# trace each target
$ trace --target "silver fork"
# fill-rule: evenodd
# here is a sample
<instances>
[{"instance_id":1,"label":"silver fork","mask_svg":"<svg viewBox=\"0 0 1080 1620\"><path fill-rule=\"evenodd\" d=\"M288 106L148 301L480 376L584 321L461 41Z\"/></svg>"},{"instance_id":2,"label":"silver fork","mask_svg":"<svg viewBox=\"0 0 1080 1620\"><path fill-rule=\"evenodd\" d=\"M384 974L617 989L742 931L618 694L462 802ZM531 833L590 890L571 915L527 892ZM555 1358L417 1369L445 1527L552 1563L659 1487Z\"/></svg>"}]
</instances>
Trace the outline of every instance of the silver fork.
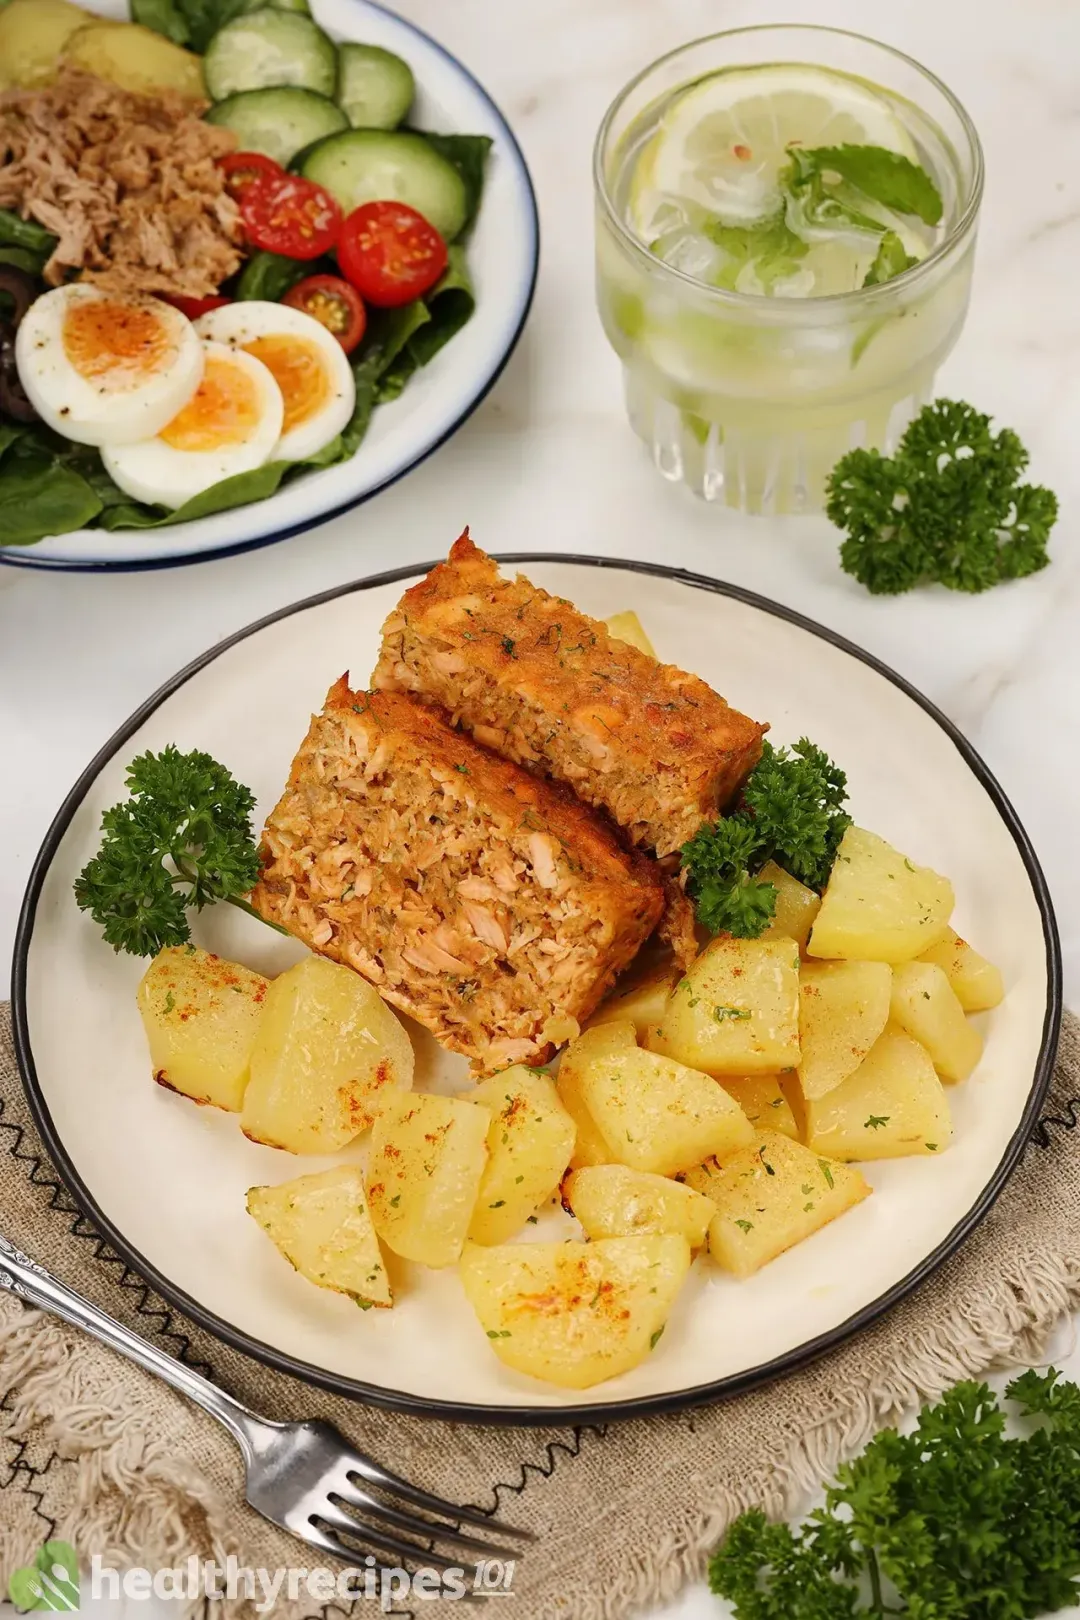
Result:
<instances>
[{"instance_id":1,"label":"silver fork","mask_svg":"<svg viewBox=\"0 0 1080 1620\"><path fill-rule=\"evenodd\" d=\"M351 1446L336 1428L322 1420L280 1423L256 1414L196 1372L136 1334L59 1281L0 1235L0 1287L80 1328L159 1377L204 1408L228 1430L240 1448L246 1469L246 1500L263 1517L309 1545L352 1564L373 1553L378 1568L417 1565L445 1574L451 1570L474 1569L481 1558L516 1559L522 1548L492 1539L492 1532L524 1544L535 1539L530 1532L514 1528L476 1510L451 1504L390 1472ZM439 1554L439 1545L471 1556L465 1559ZM392 1555L398 1562L390 1567L385 1555ZM485 1531L474 1535L462 1525Z\"/></svg>"}]
</instances>

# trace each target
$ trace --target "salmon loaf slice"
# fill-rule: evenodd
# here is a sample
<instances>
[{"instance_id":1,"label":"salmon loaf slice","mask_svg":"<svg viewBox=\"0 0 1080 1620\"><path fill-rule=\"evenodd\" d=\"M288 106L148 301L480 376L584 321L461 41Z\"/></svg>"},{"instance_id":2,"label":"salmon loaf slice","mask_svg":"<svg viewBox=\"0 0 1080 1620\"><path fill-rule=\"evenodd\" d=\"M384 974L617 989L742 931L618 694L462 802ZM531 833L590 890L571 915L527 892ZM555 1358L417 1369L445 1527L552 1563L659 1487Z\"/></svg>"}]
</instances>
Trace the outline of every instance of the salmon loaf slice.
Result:
<instances>
[{"instance_id":1,"label":"salmon loaf slice","mask_svg":"<svg viewBox=\"0 0 1080 1620\"><path fill-rule=\"evenodd\" d=\"M403 694L352 692L344 677L330 691L293 763L286 789L264 828L263 872L252 898L260 915L285 927L317 952L350 966L372 982L384 997L486 1073L520 1061L542 1060L586 1018L656 925L663 906L663 886L653 862L621 846L608 826L564 789L494 755L446 723L434 710Z\"/></svg>"},{"instance_id":2,"label":"salmon loaf slice","mask_svg":"<svg viewBox=\"0 0 1080 1620\"><path fill-rule=\"evenodd\" d=\"M385 622L373 686L385 691L410 691L448 711L454 721L504 756L569 784L580 799L607 811L634 843L666 856L728 805L759 758L765 727L728 706L705 682L611 637L603 624L518 576L504 579L491 559L473 544L466 529L444 561L408 591Z\"/></svg>"}]
</instances>

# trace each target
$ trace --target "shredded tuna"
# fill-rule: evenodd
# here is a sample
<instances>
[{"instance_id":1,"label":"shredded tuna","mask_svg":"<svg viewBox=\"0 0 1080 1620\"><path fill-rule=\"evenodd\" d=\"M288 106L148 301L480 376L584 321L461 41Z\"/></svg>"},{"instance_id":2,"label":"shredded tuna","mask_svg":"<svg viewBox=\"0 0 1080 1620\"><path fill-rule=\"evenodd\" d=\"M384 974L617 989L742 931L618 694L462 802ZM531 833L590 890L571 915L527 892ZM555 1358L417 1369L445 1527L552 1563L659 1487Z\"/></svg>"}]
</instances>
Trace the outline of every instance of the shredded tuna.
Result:
<instances>
[{"instance_id":1,"label":"shredded tuna","mask_svg":"<svg viewBox=\"0 0 1080 1620\"><path fill-rule=\"evenodd\" d=\"M45 270L46 281L57 286L78 272L87 280L117 293L161 293L200 297L212 294L241 265L239 214L225 188L217 160L236 146L233 133L201 121L205 105L166 91L150 96L125 91L88 74L68 69L49 88L0 93L0 205L36 221L59 238Z\"/></svg>"}]
</instances>

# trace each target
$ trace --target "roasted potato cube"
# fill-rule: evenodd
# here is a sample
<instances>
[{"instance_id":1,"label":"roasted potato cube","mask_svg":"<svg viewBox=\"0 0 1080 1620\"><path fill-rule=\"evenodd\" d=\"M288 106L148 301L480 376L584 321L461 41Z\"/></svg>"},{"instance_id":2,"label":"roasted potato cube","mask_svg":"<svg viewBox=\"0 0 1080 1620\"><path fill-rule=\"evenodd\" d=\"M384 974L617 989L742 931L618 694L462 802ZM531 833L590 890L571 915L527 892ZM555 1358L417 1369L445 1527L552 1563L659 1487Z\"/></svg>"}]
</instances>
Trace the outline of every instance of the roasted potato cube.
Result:
<instances>
[{"instance_id":1,"label":"roasted potato cube","mask_svg":"<svg viewBox=\"0 0 1080 1620\"><path fill-rule=\"evenodd\" d=\"M239 1113L249 1078L251 1055L270 982L261 975L190 945L162 949L147 969L137 990L137 1001L148 1040L155 1081L198 1102Z\"/></svg>"},{"instance_id":2,"label":"roasted potato cube","mask_svg":"<svg viewBox=\"0 0 1080 1620\"><path fill-rule=\"evenodd\" d=\"M872 1189L860 1172L845 1164L831 1162L777 1132L760 1132L753 1144L720 1165L712 1162L684 1175L685 1182L712 1199L718 1208L709 1228L709 1254L722 1268L742 1278L750 1275L780 1254L800 1242L867 1197Z\"/></svg>"},{"instance_id":3,"label":"roasted potato cube","mask_svg":"<svg viewBox=\"0 0 1080 1620\"><path fill-rule=\"evenodd\" d=\"M487 1138L491 1122L490 1110L470 1101L428 1094L388 1096L374 1123L366 1179L368 1201L376 1231L388 1247L401 1256L439 1269L459 1260L476 1204L488 1155Z\"/></svg>"},{"instance_id":4,"label":"roasted potato cube","mask_svg":"<svg viewBox=\"0 0 1080 1620\"><path fill-rule=\"evenodd\" d=\"M630 1021L634 1027L636 1040L644 1038L650 1028L659 1024L664 1014L673 987L679 976L678 971L671 962L626 975L591 1017L587 1026L590 1030L603 1024Z\"/></svg>"},{"instance_id":5,"label":"roasted potato cube","mask_svg":"<svg viewBox=\"0 0 1080 1620\"><path fill-rule=\"evenodd\" d=\"M933 963L942 968L963 1009L967 1012L987 1010L997 1006L1004 998L1004 986L1001 971L950 928L943 940L923 953L919 960Z\"/></svg>"},{"instance_id":6,"label":"roasted potato cube","mask_svg":"<svg viewBox=\"0 0 1080 1620\"><path fill-rule=\"evenodd\" d=\"M823 1096L849 1076L866 1057L889 1021L892 968L884 962L842 962L804 963L800 970L800 1005L799 1032L801 1059L798 1070L802 1094L808 1099Z\"/></svg>"},{"instance_id":7,"label":"roasted potato cube","mask_svg":"<svg viewBox=\"0 0 1080 1620\"><path fill-rule=\"evenodd\" d=\"M102 19L65 0L11 0L0 12L0 87L38 88L55 80L60 56L66 42L73 33L91 23L102 24Z\"/></svg>"},{"instance_id":8,"label":"roasted potato cube","mask_svg":"<svg viewBox=\"0 0 1080 1620\"><path fill-rule=\"evenodd\" d=\"M649 1046L689 1066L715 1076L737 1076L782 1070L798 1064L799 950L794 941L780 939L765 941L722 937L712 941L674 988L658 1030L647 1037Z\"/></svg>"},{"instance_id":9,"label":"roasted potato cube","mask_svg":"<svg viewBox=\"0 0 1080 1620\"><path fill-rule=\"evenodd\" d=\"M264 1011L251 1056L251 1076L244 1098L240 1127L250 1139L297 1153L320 1154L336 1151L369 1127L383 1095L393 1089L408 1089L412 1086L414 1057L408 1034L374 989L353 970L312 955L276 978L266 993Z\"/></svg>"},{"instance_id":10,"label":"roasted potato cube","mask_svg":"<svg viewBox=\"0 0 1080 1620\"><path fill-rule=\"evenodd\" d=\"M894 970L891 1000L891 1019L927 1050L939 1075L946 1081L961 1081L967 1079L982 1056L983 1038L968 1020L944 970L932 962L912 962L900 965Z\"/></svg>"},{"instance_id":11,"label":"roasted potato cube","mask_svg":"<svg viewBox=\"0 0 1080 1620\"><path fill-rule=\"evenodd\" d=\"M577 1218L589 1240L652 1233L678 1233L685 1237L693 1250L703 1246L714 1208L709 1199L679 1181L613 1164L584 1168L570 1173L563 1185L563 1204Z\"/></svg>"},{"instance_id":12,"label":"roasted potato cube","mask_svg":"<svg viewBox=\"0 0 1080 1620\"><path fill-rule=\"evenodd\" d=\"M772 883L778 892L773 921L759 937L765 939L794 939L804 954L813 923L820 909L821 897L770 860L757 873L759 880Z\"/></svg>"},{"instance_id":13,"label":"roasted potato cube","mask_svg":"<svg viewBox=\"0 0 1080 1620\"><path fill-rule=\"evenodd\" d=\"M690 1248L684 1237L670 1233L606 1239L583 1244L574 1242L507 1245L493 1248L469 1244L459 1267L464 1290L498 1358L512 1369L566 1388L586 1388L630 1370L645 1359L661 1336L669 1313L690 1268Z\"/></svg>"},{"instance_id":14,"label":"roasted potato cube","mask_svg":"<svg viewBox=\"0 0 1080 1620\"><path fill-rule=\"evenodd\" d=\"M580 1074L581 1097L617 1160L633 1169L671 1175L711 1155L723 1156L748 1142L753 1134L749 1121L725 1090L707 1075L660 1054L631 1047L597 1056Z\"/></svg>"},{"instance_id":15,"label":"roasted potato cube","mask_svg":"<svg viewBox=\"0 0 1080 1620\"><path fill-rule=\"evenodd\" d=\"M947 1147L952 1135L951 1115L945 1091L926 1050L901 1029L889 1026L861 1065L846 1081L822 1098L805 1102L807 1143L814 1152L840 1160L865 1160L938 1153Z\"/></svg>"},{"instance_id":16,"label":"roasted potato cube","mask_svg":"<svg viewBox=\"0 0 1080 1620\"><path fill-rule=\"evenodd\" d=\"M744 1077L723 1077L719 1082L741 1109L755 1129L777 1131L794 1139L798 1139L799 1131L795 1115L776 1075L763 1074Z\"/></svg>"},{"instance_id":17,"label":"roasted potato cube","mask_svg":"<svg viewBox=\"0 0 1080 1620\"><path fill-rule=\"evenodd\" d=\"M512 1236L535 1210L556 1192L573 1153L576 1131L573 1118L560 1101L554 1083L545 1075L518 1065L485 1080L463 1098L490 1110L491 1122L487 1137L488 1156L468 1234L470 1239L481 1244L500 1244Z\"/></svg>"},{"instance_id":18,"label":"roasted potato cube","mask_svg":"<svg viewBox=\"0 0 1080 1620\"><path fill-rule=\"evenodd\" d=\"M366 1200L361 1169L354 1165L344 1165L321 1172L301 1176L279 1185L253 1187L247 1193L247 1209L293 1267L315 1285L349 1295L365 1309L371 1306L390 1307L393 1302L389 1280Z\"/></svg>"},{"instance_id":19,"label":"roasted potato cube","mask_svg":"<svg viewBox=\"0 0 1080 1620\"><path fill-rule=\"evenodd\" d=\"M193 99L203 99L205 92L201 58L177 45L151 29L135 24L119 24L96 20L70 34L63 46L64 61L130 92L150 94L156 91L171 90Z\"/></svg>"},{"instance_id":20,"label":"roasted potato cube","mask_svg":"<svg viewBox=\"0 0 1080 1620\"><path fill-rule=\"evenodd\" d=\"M853 826L844 835L807 947L810 957L900 963L914 958L944 938L955 901L951 882L930 869L917 866L875 833Z\"/></svg>"},{"instance_id":21,"label":"roasted potato cube","mask_svg":"<svg viewBox=\"0 0 1080 1620\"><path fill-rule=\"evenodd\" d=\"M571 1168L611 1163L616 1157L586 1105L581 1092L580 1077L595 1056L606 1052L633 1048L636 1044L633 1024L625 1019L587 1030L567 1047L560 1061L556 1085L560 1100L575 1123L576 1141L570 1164Z\"/></svg>"},{"instance_id":22,"label":"roasted potato cube","mask_svg":"<svg viewBox=\"0 0 1080 1620\"><path fill-rule=\"evenodd\" d=\"M636 613L630 609L610 616L604 621L609 634L615 639L631 645L650 658L656 658L655 650Z\"/></svg>"}]
</instances>

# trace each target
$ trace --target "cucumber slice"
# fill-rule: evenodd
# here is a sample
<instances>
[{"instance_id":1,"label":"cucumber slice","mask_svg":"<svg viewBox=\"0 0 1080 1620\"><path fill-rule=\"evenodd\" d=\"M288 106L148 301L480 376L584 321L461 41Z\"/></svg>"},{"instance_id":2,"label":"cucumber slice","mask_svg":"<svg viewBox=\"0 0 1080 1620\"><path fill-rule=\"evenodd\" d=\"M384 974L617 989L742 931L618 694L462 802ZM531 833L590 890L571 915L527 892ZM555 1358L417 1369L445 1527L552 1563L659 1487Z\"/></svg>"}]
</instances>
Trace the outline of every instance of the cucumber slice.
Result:
<instances>
[{"instance_id":1,"label":"cucumber slice","mask_svg":"<svg viewBox=\"0 0 1080 1620\"><path fill-rule=\"evenodd\" d=\"M337 54L333 42L310 18L299 13L274 9L263 9L237 17L214 34L202 62L207 89L215 103L240 92L295 85L333 99L337 77Z\"/></svg>"},{"instance_id":2,"label":"cucumber slice","mask_svg":"<svg viewBox=\"0 0 1080 1620\"><path fill-rule=\"evenodd\" d=\"M206 115L206 121L228 128L237 135L239 150L263 153L285 167L304 148L348 127L345 113L328 98L303 88L286 86L237 93L214 105Z\"/></svg>"},{"instance_id":3,"label":"cucumber slice","mask_svg":"<svg viewBox=\"0 0 1080 1620\"><path fill-rule=\"evenodd\" d=\"M343 43L338 48L338 78L337 101L353 127L391 130L401 123L411 107L415 91L415 82L411 68L399 57L381 47L356 43Z\"/></svg>"},{"instance_id":4,"label":"cucumber slice","mask_svg":"<svg viewBox=\"0 0 1080 1620\"><path fill-rule=\"evenodd\" d=\"M415 208L449 241L460 231L468 216L467 190L459 172L418 133L355 128L330 137L317 146L302 163L302 175L328 189L347 214L364 202L394 199Z\"/></svg>"}]
</instances>

